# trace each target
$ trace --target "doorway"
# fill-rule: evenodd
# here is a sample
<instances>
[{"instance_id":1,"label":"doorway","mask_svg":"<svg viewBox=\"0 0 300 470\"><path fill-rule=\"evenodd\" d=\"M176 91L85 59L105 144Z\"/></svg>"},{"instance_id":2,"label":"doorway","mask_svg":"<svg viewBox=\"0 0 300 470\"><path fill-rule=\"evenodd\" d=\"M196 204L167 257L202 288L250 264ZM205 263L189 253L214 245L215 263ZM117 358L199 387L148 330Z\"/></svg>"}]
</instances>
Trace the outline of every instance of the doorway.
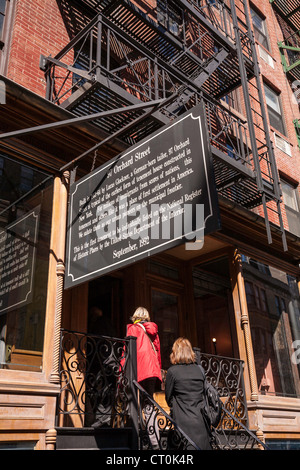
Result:
<instances>
[{"instance_id":1,"label":"doorway","mask_svg":"<svg viewBox=\"0 0 300 470\"><path fill-rule=\"evenodd\" d=\"M123 292L123 285L122 278L111 276L105 276L89 282L88 291L88 325L91 325L91 318L93 310L96 308L102 312L103 319L97 331L89 331L89 333L111 336L120 338L125 336L124 315L122 306ZM92 330L94 326L90 326L88 329Z\"/></svg>"},{"instance_id":2,"label":"doorway","mask_svg":"<svg viewBox=\"0 0 300 470\"><path fill-rule=\"evenodd\" d=\"M203 353L229 357L234 357L233 336L233 310L229 270L228 258L224 257L194 266L193 271L194 297L198 346Z\"/></svg>"}]
</instances>

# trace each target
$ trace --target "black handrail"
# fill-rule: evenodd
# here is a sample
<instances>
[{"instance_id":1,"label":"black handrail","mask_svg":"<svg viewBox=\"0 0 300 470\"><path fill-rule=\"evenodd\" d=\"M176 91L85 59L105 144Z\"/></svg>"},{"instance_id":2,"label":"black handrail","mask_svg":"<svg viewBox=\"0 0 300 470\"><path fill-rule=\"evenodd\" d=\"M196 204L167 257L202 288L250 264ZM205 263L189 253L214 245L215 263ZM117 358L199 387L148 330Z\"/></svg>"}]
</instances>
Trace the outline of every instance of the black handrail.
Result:
<instances>
[{"instance_id":1,"label":"black handrail","mask_svg":"<svg viewBox=\"0 0 300 470\"><path fill-rule=\"evenodd\" d=\"M182 450L190 449L197 450L201 450L193 441L176 423L171 417L147 392L135 379L132 383L147 400L148 404L151 403L152 407L151 414L154 414L153 418L158 421L158 426L159 434L168 434L167 438L160 438L155 431L155 427L153 424L149 425L150 420L144 422L146 429L144 444L146 448L153 449L153 445L151 442L151 435L157 439L157 445L159 449L164 450L168 449L168 443L172 448L176 448ZM141 407L139 411L140 425L140 431L141 429L143 420ZM172 438L169 437L172 433Z\"/></svg>"},{"instance_id":2,"label":"black handrail","mask_svg":"<svg viewBox=\"0 0 300 470\"><path fill-rule=\"evenodd\" d=\"M212 431L212 443L213 447L219 450L241 450L242 448L245 450L250 448L253 449L255 445L262 450L269 450L267 445L262 441L238 419L223 406L221 420L217 428ZM232 432L236 433L236 438L232 437Z\"/></svg>"}]
</instances>

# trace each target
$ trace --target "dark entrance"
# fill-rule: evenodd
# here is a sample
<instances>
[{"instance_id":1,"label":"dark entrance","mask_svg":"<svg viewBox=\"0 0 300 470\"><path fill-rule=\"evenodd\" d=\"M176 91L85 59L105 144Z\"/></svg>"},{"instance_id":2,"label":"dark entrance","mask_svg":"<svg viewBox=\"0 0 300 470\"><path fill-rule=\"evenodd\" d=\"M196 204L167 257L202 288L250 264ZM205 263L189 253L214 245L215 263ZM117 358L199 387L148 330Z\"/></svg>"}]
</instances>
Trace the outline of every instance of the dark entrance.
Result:
<instances>
[{"instance_id":1,"label":"dark entrance","mask_svg":"<svg viewBox=\"0 0 300 470\"><path fill-rule=\"evenodd\" d=\"M232 327L233 329L232 321L234 315L229 313L233 310L230 281L227 256L196 265L193 270L194 298L197 330L198 346L202 352L229 357L234 357Z\"/></svg>"},{"instance_id":2,"label":"dark entrance","mask_svg":"<svg viewBox=\"0 0 300 470\"><path fill-rule=\"evenodd\" d=\"M121 278L110 276L104 276L90 282L88 292L88 325L92 315L92 310L96 308L102 311L103 318L103 322L100 323L100 331L89 331L89 333L112 336L119 337L124 337L126 333L125 329L126 325L126 321L124 318L124 312L122 298L123 300L123 283Z\"/></svg>"}]
</instances>

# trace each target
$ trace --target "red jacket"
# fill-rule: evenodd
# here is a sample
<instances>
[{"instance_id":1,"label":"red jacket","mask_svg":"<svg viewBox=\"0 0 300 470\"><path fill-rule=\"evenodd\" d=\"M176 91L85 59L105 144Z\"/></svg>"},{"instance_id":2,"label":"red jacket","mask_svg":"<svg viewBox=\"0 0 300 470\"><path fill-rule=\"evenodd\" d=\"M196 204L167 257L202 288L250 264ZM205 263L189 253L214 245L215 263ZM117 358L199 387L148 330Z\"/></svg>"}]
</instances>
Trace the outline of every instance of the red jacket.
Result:
<instances>
[{"instance_id":1,"label":"red jacket","mask_svg":"<svg viewBox=\"0 0 300 470\"><path fill-rule=\"evenodd\" d=\"M158 328L156 324L152 322L146 322L142 323L146 330L147 335L139 323L127 325L127 336L132 336L137 337L137 381L139 382L151 377L155 377L162 381L161 372L161 363L160 342L158 334ZM149 336L154 346L156 353L154 350L149 339Z\"/></svg>"}]
</instances>

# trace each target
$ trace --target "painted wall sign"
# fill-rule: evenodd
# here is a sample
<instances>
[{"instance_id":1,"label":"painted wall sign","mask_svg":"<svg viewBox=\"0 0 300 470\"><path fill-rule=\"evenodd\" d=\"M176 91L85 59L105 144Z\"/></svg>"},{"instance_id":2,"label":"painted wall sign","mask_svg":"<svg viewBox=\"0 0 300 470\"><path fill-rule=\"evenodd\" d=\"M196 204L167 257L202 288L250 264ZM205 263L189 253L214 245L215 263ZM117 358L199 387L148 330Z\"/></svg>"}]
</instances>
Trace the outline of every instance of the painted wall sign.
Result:
<instances>
[{"instance_id":1,"label":"painted wall sign","mask_svg":"<svg viewBox=\"0 0 300 470\"><path fill-rule=\"evenodd\" d=\"M128 264L193 239L203 232L208 233L220 229L218 205L211 159L203 116L202 107L198 106L186 113L133 147L74 183L70 189L70 205L68 221L65 289L123 267Z\"/></svg>"}]
</instances>

